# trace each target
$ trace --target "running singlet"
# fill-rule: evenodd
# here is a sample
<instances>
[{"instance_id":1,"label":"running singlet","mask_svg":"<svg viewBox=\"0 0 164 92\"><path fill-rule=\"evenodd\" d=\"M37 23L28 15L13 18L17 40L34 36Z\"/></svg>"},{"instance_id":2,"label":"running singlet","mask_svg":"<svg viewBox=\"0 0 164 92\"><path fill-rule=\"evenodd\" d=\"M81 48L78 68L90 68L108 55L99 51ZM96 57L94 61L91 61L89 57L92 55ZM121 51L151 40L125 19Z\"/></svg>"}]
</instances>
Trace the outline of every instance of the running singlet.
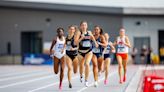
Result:
<instances>
[{"instance_id":1,"label":"running singlet","mask_svg":"<svg viewBox=\"0 0 164 92\"><path fill-rule=\"evenodd\" d=\"M91 49L92 44L91 43L91 37L88 32L83 36L85 36L83 40L81 40L81 42L79 44L79 50L87 50Z\"/></svg>"},{"instance_id":2,"label":"running singlet","mask_svg":"<svg viewBox=\"0 0 164 92\"><path fill-rule=\"evenodd\" d=\"M92 52L95 53L102 53L102 46L100 44L98 48L96 48L95 44L92 40L93 44L92 42L93 46L92 47ZM97 39L96 40L99 44L101 41L100 37Z\"/></svg>"},{"instance_id":3,"label":"running singlet","mask_svg":"<svg viewBox=\"0 0 164 92\"><path fill-rule=\"evenodd\" d=\"M68 56L68 54L71 55L77 55L77 50L73 50L72 52L71 48L77 48L76 44L75 46L74 43L74 38L73 40L74 36L71 38L69 40L67 36L66 41L66 52Z\"/></svg>"},{"instance_id":4,"label":"running singlet","mask_svg":"<svg viewBox=\"0 0 164 92\"><path fill-rule=\"evenodd\" d=\"M118 37L117 40L117 45L118 43L117 48L117 53L124 54L124 53L128 53L128 47L125 45L123 44L127 41L125 41L125 36L122 38Z\"/></svg>"},{"instance_id":5,"label":"running singlet","mask_svg":"<svg viewBox=\"0 0 164 92\"><path fill-rule=\"evenodd\" d=\"M111 50L111 48L109 44L111 42L108 42L108 44L106 48L105 49L104 54L110 54Z\"/></svg>"},{"instance_id":6,"label":"running singlet","mask_svg":"<svg viewBox=\"0 0 164 92\"><path fill-rule=\"evenodd\" d=\"M64 40L62 42L57 36L57 40L55 45L53 49L54 49L55 53L54 51L54 56L55 56L59 59L61 59L65 54L65 49L63 53L62 52L62 51L64 47L65 42L65 38L63 36Z\"/></svg>"}]
</instances>

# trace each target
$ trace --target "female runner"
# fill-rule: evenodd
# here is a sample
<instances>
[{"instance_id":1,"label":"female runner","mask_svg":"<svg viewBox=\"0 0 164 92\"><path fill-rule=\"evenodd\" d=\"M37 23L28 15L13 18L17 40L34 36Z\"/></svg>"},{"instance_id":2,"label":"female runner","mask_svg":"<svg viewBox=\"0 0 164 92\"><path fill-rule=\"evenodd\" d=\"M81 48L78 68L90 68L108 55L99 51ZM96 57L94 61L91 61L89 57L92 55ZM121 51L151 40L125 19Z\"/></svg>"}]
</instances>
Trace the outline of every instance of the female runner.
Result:
<instances>
[{"instance_id":1,"label":"female runner","mask_svg":"<svg viewBox=\"0 0 164 92\"><path fill-rule=\"evenodd\" d=\"M128 36L125 35L125 29L124 28L120 28L119 36L117 38L114 44L118 47L117 48L116 57L119 65L118 70L120 81L119 80L120 84L121 84L126 81L126 73L127 69L128 55L128 50L131 46ZM124 74L121 73L121 72L123 68Z\"/></svg>"},{"instance_id":2,"label":"female runner","mask_svg":"<svg viewBox=\"0 0 164 92\"><path fill-rule=\"evenodd\" d=\"M60 80L59 89L62 89L62 82L64 75L65 60L64 62L65 57L64 54L65 56L65 45L63 44L65 44L64 29L62 28L58 28L57 31L57 36L53 39L50 49L50 53L53 58L54 64L54 70L55 74L58 74L58 69L60 65Z\"/></svg>"},{"instance_id":3,"label":"female runner","mask_svg":"<svg viewBox=\"0 0 164 92\"><path fill-rule=\"evenodd\" d=\"M80 61L80 69L79 67L80 71L80 81L82 82L83 75L84 63L85 65L85 86L88 87L88 81L90 66L90 62L93 55L92 50L92 45L91 41L93 41L94 42L96 47L98 47L98 45L92 33L89 31L88 31L87 27L88 29L88 25L86 21L82 21L80 24L80 31L76 33L75 42L77 45L79 42L79 51L78 49L79 54L78 57Z\"/></svg>"}]
</instances>

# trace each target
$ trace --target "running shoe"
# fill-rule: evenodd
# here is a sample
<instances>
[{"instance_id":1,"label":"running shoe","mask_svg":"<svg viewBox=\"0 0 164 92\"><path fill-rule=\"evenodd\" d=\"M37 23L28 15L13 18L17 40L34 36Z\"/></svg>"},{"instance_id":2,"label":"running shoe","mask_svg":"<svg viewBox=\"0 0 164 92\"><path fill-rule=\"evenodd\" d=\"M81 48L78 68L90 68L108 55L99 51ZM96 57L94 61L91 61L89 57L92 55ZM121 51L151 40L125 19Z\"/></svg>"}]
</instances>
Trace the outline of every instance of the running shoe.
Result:
<instances>
[{"instance_id":1,"label":"running shoe","mask_svg":"<svg viewBox=\"0 0 164 92\"><path fill-rule=\"evenodd\" d=\"M98 82L96 80L94 83L95 88L96 87L98 87Z\"/></svg>"},{"instance_id":2,"label":"running shoe","mask_svg":"<svg viewBox=\"0 0 164 92\"><path fill-rule=\"evenodd\" d=\"M104 80L104 84L107 85L108 81L109 80Z\"/></svg>"},{"instance_id":3,"label":"running shoe","mask_svg":"<svg viewBox=\"0 0 164 92\"><path fill-rule=\"evenodd\" d=\"M85 86L88 87L89 85L87 79L85 82Z\"/></svg>"},{"instance_id":4,"label":"running shoe","mask_svg":"<svg viewBox=\"0 0 164 92\"><path fill-rule=\"evenodd\" d=\"M120 79L119 83L122 84L124 82Z\"/></svg>"},{"instance_id":5,"label":"running shoe","mask_svg":"<svg viewBox=\"0 0 164 92\"><path fill-rule=\"evenodd\" d=\"M60 81L59 88L61 91L62 89L62 83Z\"/></svg>"},{"instance_id":6,"label":"running shoe","mask_svg":"<svg viewBox=\"0 0 164 92\"><path fill-rule=\"evenodd\" d=\"M70 82L69 84L69 88L72 88L72 84Z\"/></svg>"},{"instance_id":7,"label":"running shoe","mask_svg":"<svg viewBox=\"0 0 164 92\"><path fill-rule=\"evenodd\" d=\"M126 80L126 75L124 75L123 80L124 83Z\"/></svg>"}]
</instances>

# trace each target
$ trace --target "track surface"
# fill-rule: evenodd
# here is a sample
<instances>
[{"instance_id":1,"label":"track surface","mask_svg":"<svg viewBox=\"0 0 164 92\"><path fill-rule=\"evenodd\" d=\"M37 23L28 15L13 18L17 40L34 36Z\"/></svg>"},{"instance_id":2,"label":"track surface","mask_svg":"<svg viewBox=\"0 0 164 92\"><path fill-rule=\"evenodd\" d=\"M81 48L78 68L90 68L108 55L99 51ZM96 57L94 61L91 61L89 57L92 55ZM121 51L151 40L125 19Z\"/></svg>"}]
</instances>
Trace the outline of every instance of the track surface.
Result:
<instances>
[{"instance_id":1,"label":"track surface","mask_svg":"<svg viewBox=\"0 0 164 92\"><path fill-rule=\"evenodd\" d=\"M59 75L55 75L53 72L53 67L51 66L40 66L28 65L24 66L18 65L0 65L0 92L56 92L60 91L65 92L126 92L127 89L130 83L132 84L131 81L136 75L136 72L142 67L146 67L144 66L128 65L127 77L127 81L123 84L119 84L118 74L117 72L118 66L116 65L111 65L110 67L109 76L109 80L107 85L104 85L104 73L102 73L99 77L99 85L98 87L94 87L93 85L94 81L93 76L92 67L89 69L91 70L89 80L89 87L85 87L84 84L84 80L83 83L80 83L79 77L79 73L76 74L72 76L72 84L73 88L72 89L68 88L67 72L67 68L66 67L65 72L63 84L63 89L61 90L58 89L59 81Z\"/></svg>"}]
</instances>

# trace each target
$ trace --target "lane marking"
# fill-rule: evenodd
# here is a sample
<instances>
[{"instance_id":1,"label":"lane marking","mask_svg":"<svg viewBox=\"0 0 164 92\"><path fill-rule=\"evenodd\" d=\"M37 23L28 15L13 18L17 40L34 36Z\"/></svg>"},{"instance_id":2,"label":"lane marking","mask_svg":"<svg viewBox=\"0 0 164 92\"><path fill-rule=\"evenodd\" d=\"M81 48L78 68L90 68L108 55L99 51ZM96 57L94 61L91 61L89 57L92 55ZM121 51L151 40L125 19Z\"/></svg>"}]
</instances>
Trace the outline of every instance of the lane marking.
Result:
<instances>
[{"instance_id":1,"label":"lane marking","mask_svg":"<svg viewBox=\"0 0 164 92\"><path fill-rule=\"evenodd\" d=\"M54 82L56 83L52 83L38 88L28 91L29 92L33 92L44 89L48 87L49 87L59 84L59 82ZM68 82L68 79L66 79L62 81L64 82L62 83L67 82ZM74 79L75 79L79 77L80 76L76 76L76 77L71 78Z\"/></svg>"},{"instance_id":2,"label":"lane marking","mask_svg":"<svg viewBox=\"0 0 164 92\"><path fill-rule=\"evenodd\" d=\"M54 77L54 75L50 75L48 76L37 78L30 80L23 81L14 83L1 86L0 85L1 90L3 88L11 87L12 86L24 84L29 83L36 81L37 81L50 78L53 77Z\"/></svg>"},{"instance_id":3,"label":"lane marking","mask_svg":"<svg viewBox=\"0 0 164 92\"><path fill-rule=\"evenodd\" d=\"M17 73L19 72L13 71L12 73L2 74L1 73L0 78L3 77L12 76L22 74L26 74L31 73L42 72L40 71L44 72L41 70L37 71L33 71L21 72ZM14 73L13 74L13 72L14 72ZM16 73L15 74L15 72L16 72Z\"/></svg>"},{"instance_id":4,"label":"lane marking","mask_svg":"<svg viewBox=\"0 0 164 92\"><path fill-rule=\"evenodd\" d=\"M90 83L88 87L84 87L77 91L77 92L81 92L94 85L94 82L91 83L91 85ZM107 76L110 77L118 72L115 72L117 71L111 73ZM105 78L106 77L103 77L97 81L100 82L104 80Z\"/></svg>"},{"instance_id":5,"label":"lane marking","mask_svg":"<svg viewBox=\"0 0 164 92\"><path fill-rule=\"evenodd\" d=\"M37 72L35 73L31 73L27 75L21 75L12 77L2 78L0 79L0 83L2 81L6 81L20 78L24 78L32 76L41 75L46 74L50 74L47 72Z\"/></svg>"},{"instance_id":6,"label":"lane marking","mask_svg":"<svg viewBox=\"0 0 164 92\"><path fill-rule=\"evenodd\" d=\"M0 88L4 88L12 86L21 85L22 84L29 83L40 80L45 79L51 78L52 76L52 78L56 76L58 76L58 74L56 74L52 73L51 75L43 77L37 78L30 80L18 82L5 85L0 86ZM67 72L65 72L64 74L65 76ZM67 70L67 69L66 68L66 70Z\"/></svg>"},{"instance_id":7,"label":"lane marking","mask_svg":"<svg viewBox=\"0 0 164 92\"><path fill-rule=\"evenodd\" d=\"M54 86L55 85L60 83L58 82L54 82L56 83L52 83L38 88L28 91L29 92L34 92L39 90L44 89L48 87ZM68 82L68 79L64 79L66 80L63 80L63 84L65 82ZM72 79L75 79L79 77L77 74L76 77L72 77ZM88 73L91 74L91 71ZM65 73L67 73L66 71Z\"/></svg>"},{"instance_id":8,"label":"lane marking","mask_svg":"<svg viewBox=\"0 0 164 92\"><path fill-rule=\"evenodd\" d=\"M138 85L139 81L140 83L140 79L142 72L140 65L136 72L136 73L132 75L135 75L130 78L132 78L125 89L124 88L124 92L136 92Z\"/></svg>"}]
</instances>

